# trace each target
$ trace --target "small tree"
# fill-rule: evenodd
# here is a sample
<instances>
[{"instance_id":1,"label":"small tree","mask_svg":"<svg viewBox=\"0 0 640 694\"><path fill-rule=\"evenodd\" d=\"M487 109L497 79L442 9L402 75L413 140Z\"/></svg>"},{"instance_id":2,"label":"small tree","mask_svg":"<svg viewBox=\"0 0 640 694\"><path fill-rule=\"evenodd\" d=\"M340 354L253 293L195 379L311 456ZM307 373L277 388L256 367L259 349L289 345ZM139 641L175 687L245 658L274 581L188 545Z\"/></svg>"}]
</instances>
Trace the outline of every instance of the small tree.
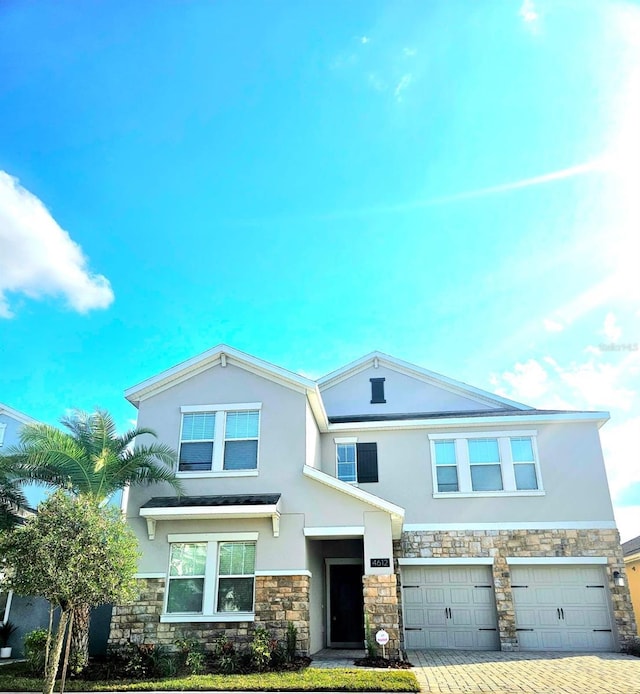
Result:
<instances>
[{"instance_id":1,"label":"small tree","mask_svg":"<svg viewBox=\"0 0 640 694\"><path fill-rule=\"evenodd\" d=\"M60 661L65 633L75 608L84 605L94 606L112 602L127 602L134 598L136 585L135 574L138 555L136 538L115 509L100 507L93 499L81 496L76 497L59 491L40 505L36 516L27 520L24 525L0 537L0 554L6 565L5 585L20 595L41 596L60 609L60 620L52 640L49 657L45 670L43 694L52 694Z\"/></svg>"}]
</instances>

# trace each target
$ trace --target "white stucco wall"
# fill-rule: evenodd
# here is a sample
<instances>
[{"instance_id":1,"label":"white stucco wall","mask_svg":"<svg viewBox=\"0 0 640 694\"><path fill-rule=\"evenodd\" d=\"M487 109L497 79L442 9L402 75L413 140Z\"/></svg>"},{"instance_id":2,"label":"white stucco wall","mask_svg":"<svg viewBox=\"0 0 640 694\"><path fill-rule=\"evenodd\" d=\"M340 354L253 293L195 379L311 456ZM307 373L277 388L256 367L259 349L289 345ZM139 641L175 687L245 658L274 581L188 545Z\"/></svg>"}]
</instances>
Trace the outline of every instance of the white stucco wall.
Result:
<instances>
[{"instance_id":1,"label":"white stucco wall","mask_svg":"<svg viewBox=\"0 0 640 694\"><path fill-rule=\"evenodd\" d=\"M384 414L422 412L462 411L494 409L501 405L493 406L472 398L420 380L380 365L377 369L372 366L329 387L320 388L328 416L367 414ZM386 404L371 403L371 378L385 378L384 389Z\"/></svg>"}]
</instances>

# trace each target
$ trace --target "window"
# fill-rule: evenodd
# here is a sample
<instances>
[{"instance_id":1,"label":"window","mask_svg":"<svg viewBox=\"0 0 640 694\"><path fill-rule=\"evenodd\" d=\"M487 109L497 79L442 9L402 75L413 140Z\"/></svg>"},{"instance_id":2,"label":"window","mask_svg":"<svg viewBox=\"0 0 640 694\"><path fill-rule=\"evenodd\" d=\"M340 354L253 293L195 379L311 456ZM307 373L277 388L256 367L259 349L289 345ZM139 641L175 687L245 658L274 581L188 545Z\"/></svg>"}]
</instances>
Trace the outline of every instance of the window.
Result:
<instances>
[{"instance_id":1,"label":"window","mask_svg":"<svg viewBox=\"0 0 640 694\"><path fill-rule=\"evenodd\" d=\"M543 494L536 443L536 431L514 431L510 432L488 432L482 435L477 433L429 434L435 496L460 496L539 495Z\"/></svg>"},{"instance_id":2,"label":"window","mask_svg":"<svg viewBox=\"0 0 640 694\"><path fill-rule=\"evenodd\" d=\"M384 386L385 378L370 378L371 388L371 404L375 404L386 403L384 392Z\"/></svg>"},{"instance_id":3,"label":"window","mask_svg":"<svg viewBox=\"0 0 640 694\"><path fill-rule=\"evenodd\" d=\"M166 615L187 621L194 617L213 617L230 613L252 613L254 608L254 594L256 541L228 541L221 538L203 541L185 542L171 542L170 557L166 602Z\"/></svg>"},{"instance_id":4,"label":"window","mask_svg":"<svg viewBox=\"0 0 640 694\"><path fill-rule=\"evenodd\" d=\"M500 457L498 443L497 439L488 439L472 439L468 440L469 459L471 475L472 487L473 491L497 491L503 489Z\"/></svg>"},{"instance_id":5,"label":"window","mask_svg":"<svg viewBox=\"0 0 640 694\"><path fill-rule=\"evenodd\" d=\"M532 441L531 437L517 437L510 440L516 485L516 489L521 490L534 490L538 489L535 460Z\"/></svg>"},{"instance_id":6,"label":"window","mask_svg":"<svg viewBox=\"0 0 640 694\"><path fill-rule=\"evenodd\" d=\"M455 441L445 441L435 441L435 459L437 483L437 488L439 492L458 492L458 481L457 466L455 448Z\"/></svg>"},{"instance_id":7,"label":"window","mask_svg":"<svg viewBox=\"0 0 640 694\"><path fill-rule=\"evenodd\" d=\"M335 439L337 462L337 476L341 481L355 483L369 483L378 482L378 472L377 443L357 443L356 439L348 438L344 439Z\"/></svg>"},{"instance_id":8,"label":"window","mask_svg":"<svg viewBox=\"0 0 640 694\"><path fill-rule=\"evenodd\" d=\"M208 474L257 470L258 464L259 418L259 402L248 405L231 405L198 407L186 406L182 408L182 423L178 472Z\"/></svg>"}]
</instances>

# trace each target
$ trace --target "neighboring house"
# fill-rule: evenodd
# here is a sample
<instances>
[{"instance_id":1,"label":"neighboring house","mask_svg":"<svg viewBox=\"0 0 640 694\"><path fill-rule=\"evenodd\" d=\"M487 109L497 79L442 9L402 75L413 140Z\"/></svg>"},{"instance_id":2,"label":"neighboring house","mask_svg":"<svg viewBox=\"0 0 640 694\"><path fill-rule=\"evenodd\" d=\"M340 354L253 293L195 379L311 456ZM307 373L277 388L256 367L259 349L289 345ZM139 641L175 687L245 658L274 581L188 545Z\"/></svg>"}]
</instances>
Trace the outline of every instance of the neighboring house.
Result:
<instances>
[{"instance_id":1,"label":"neighboring house","mask_svg":"<svg viewBox=\"0 0 640 694\"><path fill-rule=\"evenodd\" d=\"M640 636L640 536L637 537L622 544L626 574L628 578L629 588L639 634Z\"/></svg>"},{"instance_id":2,"label":"neighboring house","mask_svg":"<svg viewBox=\"0 0 640 694\"><path fill-rule=\"evenodd\" d=\"M365 612L372 628L386 628L391 648L429 648L615 651L636 632L627 586L614 583L614 572L625 572L614 519L598 432L608 413L537 410L376 352L314 381L223 345L180 364L125 391L127 399L138 408L138 426L154 429L161 441L179 450L178 472L187 493L178 498L169 487L133 488L125 502L128 520L140 540L142 595L138 604L114 608L110 640L172 644L177 637L194 637L209 647L220 632L244 640L259 623L281 638L289 620L298 628L300 650L312 653L324 647L363 647Z\"/></svg>"},{"instance_id":3,"label":"neighboring house","mask_svg":"<svg viewBox=\"0 0 640 694\"><path fill-rule=\"evenodd\" d=\"M14 595L11 591L5 592L0 591L0 621L4 622L8 620L16 625L17 629L10 638L9 644L13 649L13 657L21 657L23 653L23 639L25 634L32 630L48 624L49 618L49 604L46 600L39 598L25 597ZM23 425L36 423L35 419L4 404L0 403L0 454L4 454L12 446L18 444L20 430ZM32 513L32 508L27 510Z\"/></svg>"},{"instance_id":4,"label":"neighboring house","mask_svg":"<svg viewBox=\"0 0 640 694\"><path fill-rule=\"evenodd\" d=\"M13 649L12 657L23 657L23 641L25 634L37 628L47 628L49 623L49 602L39 597L26 597L15 595L12 591L6 592L0 591L0 622L11 621L18 629L10 636L9 644ZM0 402L0 455L6 453L10 447L19 443L19 435L21 427L27 424L38 423L35 419ZM93 610L90 637L90 653L105 653L111 615L111 606L104 606ZM26 515L33 513L33 509L27 509Z\"/></svg>"}]
</instances>

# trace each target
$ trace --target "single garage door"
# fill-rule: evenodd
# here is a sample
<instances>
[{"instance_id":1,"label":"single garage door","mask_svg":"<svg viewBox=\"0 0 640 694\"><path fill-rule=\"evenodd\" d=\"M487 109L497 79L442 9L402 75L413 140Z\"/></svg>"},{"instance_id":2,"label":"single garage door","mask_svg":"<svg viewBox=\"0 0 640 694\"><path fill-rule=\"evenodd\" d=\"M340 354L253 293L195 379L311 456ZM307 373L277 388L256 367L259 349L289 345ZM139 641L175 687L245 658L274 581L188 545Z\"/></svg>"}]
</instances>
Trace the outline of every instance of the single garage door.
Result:
<instances>
[{"instance_id":1,"label":"single garage door","mask_svg":"<svg viewBox=\"0 0 640 694\"><path fill-rule=\"evenodd\" d=\"M494 591L490 566L452 566L430 567L402 567L403 616L406 648L411 648L483 650L497 650L499 646Z\"/></svg>"},{"instance_id":2,"label":"single garage door","mask_svg":"<svg viewBox=\"0 0 640 694\"><path fill-rule=\"evenodd\" d=\"M608 593L603 568L599 566L511 566L511 579L520 649L525 650L590 651L611 651L615 649Z\"/></svg>"}]
</instances>

